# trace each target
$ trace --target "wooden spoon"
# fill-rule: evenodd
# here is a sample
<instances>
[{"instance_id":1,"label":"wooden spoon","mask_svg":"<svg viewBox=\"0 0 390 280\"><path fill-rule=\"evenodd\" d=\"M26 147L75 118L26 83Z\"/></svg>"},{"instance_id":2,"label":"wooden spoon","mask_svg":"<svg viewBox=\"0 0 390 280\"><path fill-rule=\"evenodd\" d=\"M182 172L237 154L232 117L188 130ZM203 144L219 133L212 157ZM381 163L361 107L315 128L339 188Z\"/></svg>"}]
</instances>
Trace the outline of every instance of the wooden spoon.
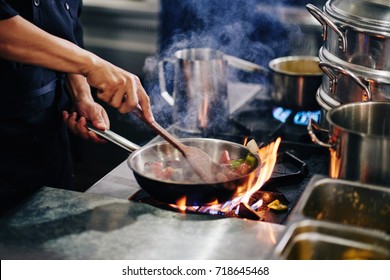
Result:
<instances>
[{"instance_id":1,"label":"wooden spoon","mask_svg":"<svg viewBox=\"0 0 390 280\"><path fill-rule=\"evenodd\" d=\"M142 120L159 135L181 152L195 172L199 175L202 180L208 183L215 181L215 174L219 167L207 153L200 149L196 147L186 145L181 142L175 137L166 130L159 124L155 121L151 122L147 121L144 117L141 109L137 108L136 110L132 111L134 113Z\"/></svg>"}]
</instances>

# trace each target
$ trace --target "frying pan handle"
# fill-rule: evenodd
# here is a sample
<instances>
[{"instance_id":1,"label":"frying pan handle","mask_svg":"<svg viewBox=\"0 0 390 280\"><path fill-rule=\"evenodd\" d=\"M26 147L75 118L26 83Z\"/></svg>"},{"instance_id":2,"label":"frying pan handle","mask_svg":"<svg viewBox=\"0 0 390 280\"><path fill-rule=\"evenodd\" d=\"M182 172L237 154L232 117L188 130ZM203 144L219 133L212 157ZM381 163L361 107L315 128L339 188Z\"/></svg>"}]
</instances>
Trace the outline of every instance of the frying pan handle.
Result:
<instances>
[{"instance_id":1,"label":"frying pan handle","mask_svg":"<svg viewBox=\"0 0 390 280\"><path fill-rule=\"evenodd\" d=\"M113 143L130 152L134 152L136 150L140 148L140 146L119 135L112 131L108 129L104 131L99 130L94 128L89 125L87 125L88 129L93 132L105 139Z\"/></svg>"}]
</instances>

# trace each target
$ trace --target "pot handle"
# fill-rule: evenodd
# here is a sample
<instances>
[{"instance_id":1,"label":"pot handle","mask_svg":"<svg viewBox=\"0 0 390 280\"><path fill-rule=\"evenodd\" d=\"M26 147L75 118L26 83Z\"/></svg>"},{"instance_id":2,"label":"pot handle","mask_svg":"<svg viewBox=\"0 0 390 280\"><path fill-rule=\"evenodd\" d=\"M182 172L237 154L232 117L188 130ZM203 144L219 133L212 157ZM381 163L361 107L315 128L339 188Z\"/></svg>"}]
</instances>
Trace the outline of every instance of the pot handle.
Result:
<instances>
[{"instance_id":1,"label":"pot handle","mask_svg":"<svg viewBox=\"0 0 390 280\"><path fill-rule=\"evenodd\" d=\"M307 128L309 134L313 143L317 144L323 147L330 148L332 148L332 145L328 143L324 143L323 141L319 140L313 130L313 126L316 130L318 130L322 132L328 132L329 134L329 131L318 126L318 125L315 120L314 120L311 118L309 118L309 120Z\"/></svg>"},{"instance_id":2,"label":"pot handle","mask_svg":"<svg viewBox=\"0 0 390 280\"><path fill-rule=\"evenodd\" d=\"M169 105L173 106L174 104L174 99L171 94L167 91L165 79L164 67L165 63L175 63L174 59L166 58L164 59L158 63L159 77L159 83L161 95Z\"/></svg>"},{"instance_id":3,"label":"pot handle","mask_svg":"<svg viewBox=\"0 0 390 280\"><path fill-rule=\"evenodd\" d=\"M328 34L328 27L329 27L334 30L338 36L338 40L339 48L341 51L345 52L347 48L347 44L346 39L344 34L330 18L323 12L318 8L315 6L311 4L307 4L306 7L309 12L321 23L323 31L322 36L323 40L326 41Z\"/></svg>"},{"instance_id":4,"label":"pot handle","mask_svg":"<svg viewBox=\"0 0 390 280\"><path fill-rule=\"evenodd\" d=\"M264 75L268 75L269 71L269 70L262 66L245 60L229 55L224 54L224 58L225 58L229 66L248 72L259 72L259 73Z\"/></svg>"},{"instance_id":5,"label":"pot handle","mask_svg":"<svg viewBox=\"0 0 390 280\"><path fill-rule=\"evenodd\" d=\"M340 75L338 74L335 75L330 69L334 70L335 72L343 74L348 76L352 78L364 91L365 92L363 96L362 101L368 101L372 100L372 96L370 91L368 87L362 83L358 76L355 75L355 74L348 70L343 68L343 67L327 62L323 61L319 61L319 65L323 71L330 79L330 91L332 95L336 94L337 84Z\"/></svg>"},{"instance_id":6,"label":"pot handle","mask_svg":"<svg viewBox=\"0 0 390 280\"><path fill-rule=\"evenodd\" d=\"M104 131L98 130L87 124L88 129L93 132L105 139L130 152L134 152L136 150L140 148L140 146L117 134L109 129L107 129Z\"/></svg>"}]
</instances>

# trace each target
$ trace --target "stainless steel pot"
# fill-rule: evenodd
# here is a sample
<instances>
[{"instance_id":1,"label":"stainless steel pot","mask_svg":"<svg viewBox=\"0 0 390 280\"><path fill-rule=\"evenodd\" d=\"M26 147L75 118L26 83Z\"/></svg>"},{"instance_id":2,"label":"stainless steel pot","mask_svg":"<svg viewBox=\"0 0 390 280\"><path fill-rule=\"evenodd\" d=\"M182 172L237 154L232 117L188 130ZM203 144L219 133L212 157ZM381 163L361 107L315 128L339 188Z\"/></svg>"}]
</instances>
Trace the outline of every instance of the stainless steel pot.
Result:
<instances>
[{"instance_id":1,"label":"stainless steel pot","mask_svg":"<svg viewBox=\"0 0 390 280\"><path fill-rule=\"evenodd\" d=\"M316 91L321 83L322 72L319 66L319 58L315 56L290 56L273 59L269 63L269 67L272 72L271 81L272 79L272 98L275 103L276 104L286 108L302 110L319 109L319 105L316 100Z\"/></svg>"},{"instance_id":2,"label":"stainless steel pot","mask_svg":"<svg viewBox=\"0 0 390 280\"><path fill-rule=\"evenodd\" d=\"M229 66L249 72L259 72L263 74L268 73L268 70L259 65L231 56L225 54L217 50L208 48L190 48L178 50L172 58L166 58L159 63L159 80L161 95L173 108L173 122L177 129L192 133L209 132L217 131L225 128L228 120L229 107L227 95L227 77L226 68ZM165 67L169 63L174 66L173 85L173 94L169 93L166 86Z\"/></svg>"},{"instance_id":3,"label":"stainless steel pot","mask_svg":"<svg viewBox=\"0 0 390 280\"><path fill-rule=\"evenodd\" d=\"M388 0L328 0L322 10L311 4L306 6L308 10L321 24L323 28L323 34L324 46L328 51L344 61L372 69L390 71L390 6Z\"/></svg>"},{"instance_id":4,"label":"stainless steel pot","mask_svg":"<svg viewBox=\"0 0 390 280\"><path fill-rule=\"evenodd\" d=\"M342 105L332 109L328 112L326 117L330 127L326 130L315 125L311 119L308 125L308 130L313 142L330 149L330 177L386 186L390 187L390 102L375 102L359 102ZM328 143L322 142L316 135L313 128L320 130L327 131L329 135L329 139Z\"/></svg>"},{"instance_id":5,"label":"stainless steel pot","mask_svg":"<svg viewBox=\"0 0 390 280\"><path fill-rule=\"evenodd\" d=\"M344 104L353 102L368 101L385 101L390 100L390 72L372 69L346 62L340 59L336 56L332 54L326 49L322 47L319 52L320 61L319 65L322 69L324 73L322 80L322 90L335 102L327 102L330 103L335 103Z\"/></svg>"}]
</instances>

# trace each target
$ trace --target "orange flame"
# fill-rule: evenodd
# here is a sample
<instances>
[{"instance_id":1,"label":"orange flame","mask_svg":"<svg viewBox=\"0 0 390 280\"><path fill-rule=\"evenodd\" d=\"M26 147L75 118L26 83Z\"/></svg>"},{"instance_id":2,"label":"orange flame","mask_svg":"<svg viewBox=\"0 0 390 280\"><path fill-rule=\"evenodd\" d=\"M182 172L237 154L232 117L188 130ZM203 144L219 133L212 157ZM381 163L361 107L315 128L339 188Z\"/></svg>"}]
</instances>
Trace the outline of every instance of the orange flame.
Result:
<instances>
[{"instance_id":1,"label":"orange flame","mask_svg":"<svg viewBox=\"0 0 390 280\"><path fill-rule=\"evenodd\" d=\"M186 198L185 196L176 201L176 206L181 212L185 212L186 210Z\"/></svg>"},{"instance_id":2,"label":"orange flame","mask_svg":"<svg viewBox=\"0 0 390 280\"><path fill-rule=\"evenodd\" d=\"M246 146L249 138L247 135L244 139L244 141L243 145Z\"/></svg>"},{"instance_id":3,"label":"orange flame","mask_svg":"<svg viewBox=\"0 0 390 280\"><path fill-rule=\"evenodd\" d=\"M263 186L266 181L270 178L275 165L277 160L277 154L279 146L281 142L281 138L279 137L273 142L266 146L259 148L258 153L260 160L260 166L256 181L253 185L254 178L255 180L255 175L251 176L253 178L249 178L247 185L250 188L245 193L243 197L242 202L248 203L250 197Z\"/></svg>"},{"instance_id":4,"label":"orange flame","mask_svg":"<svg viewBox=\"0 0 390 280\"><path fill-rule=\"evenodd\" d=\"M271 177L273 170L277 160L277 154L281 140L280 136L273 142L266 146L259 148L257 152L260 159L260 166L258 170L257 175L255 172L251 174L245 184L245 185L238 187L236 193L237 197L227 203L221 204L217 204L220 202L216 201L210 204L207 208L210 213L215 212L223 212L225 213L233 209L242 202L248 204L250 197L263 186L266 181ZM171 206L178 209L182 212L185 212L187 210L195 210L199 207L192 206L186 206L186 197L183 197L176 202L177 205L171 204ZM264 201L260 200L251 206L252 209L256 209L260 207Z\"/></svg>"},{"instance_id":5,"label":"orange flame","mask_svg":"<svg viewBox=\"0 0 390 280\"><path fill-rule=\"evenodd\" d=\"M331 153L330 160L331 160L330 165L330 169L329 173L331 178L339 178L340 174L338 173L340 172L341 160L339 156L337 156L337 152L335 150L331 149L330 150L330 155Z\"/></svg>"}]
</instances>

